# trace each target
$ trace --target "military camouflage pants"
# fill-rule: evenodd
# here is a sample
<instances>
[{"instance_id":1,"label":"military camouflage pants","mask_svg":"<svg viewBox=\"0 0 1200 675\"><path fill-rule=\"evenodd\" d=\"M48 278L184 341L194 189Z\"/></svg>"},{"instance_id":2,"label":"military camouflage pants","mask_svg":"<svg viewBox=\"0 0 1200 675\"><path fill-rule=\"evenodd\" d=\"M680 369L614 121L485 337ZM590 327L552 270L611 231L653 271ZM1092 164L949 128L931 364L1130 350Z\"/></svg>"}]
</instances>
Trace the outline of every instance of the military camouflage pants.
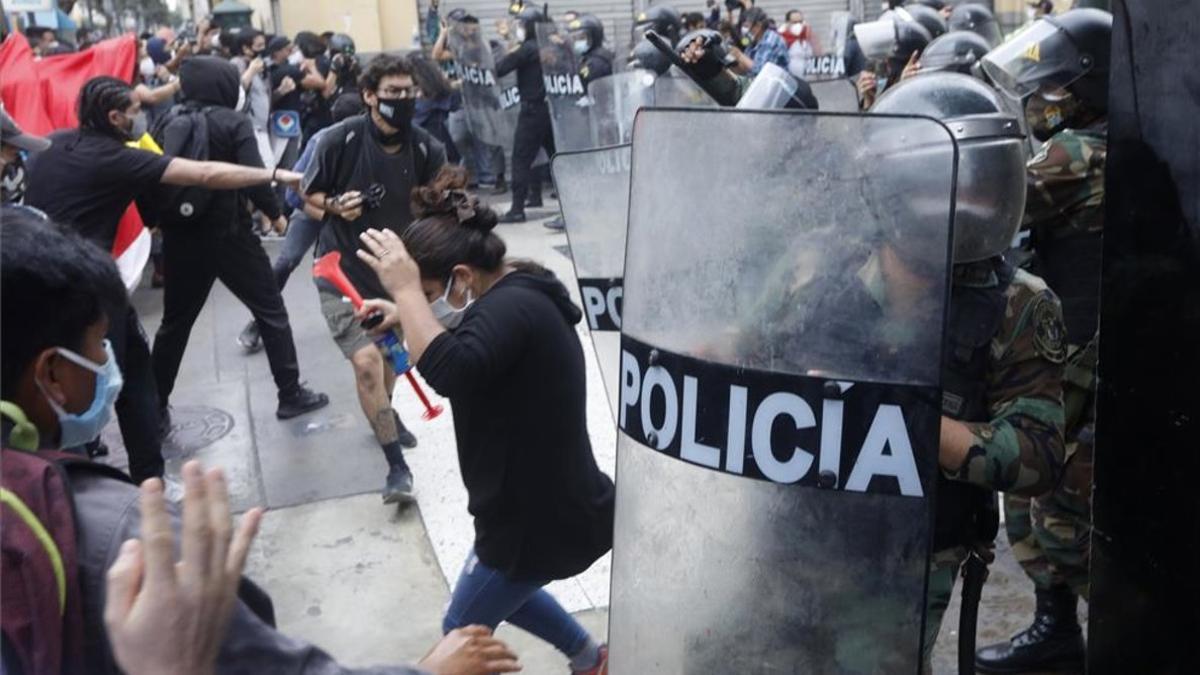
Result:
<instances>
[{"instance_id":1,"label":"military camouflage pants","mask_svg":"<svg viewBox=\"0 0 1200 675\"><path fill-rule=\"evenodd\" d=\"M926 621L923 639L923 673L932 673L931 661L934 647L940 631L941 623L952 596L962 563L966 559L968 551L967 547L955 547L934 552L930 562L928 576L928 586L926 598Z\"/></svg>"},{"instance_id":2,"label":"military camouflage pants","mask_svg":"<svg viewBox=\"0 0 1200 675\"><path fill-rule=\"evenodd\" d=\"M1093 467L1093 443L1094 423L1088 422L1067 443L1068 462L1062 483L1053 492L1040 497L1032 498L1004 495L1005 525L1014 556L1039 590L1056 586L1067 586L1085 600L1088 596L1088 573L1091 529L1090 508Z\"/></svg>"}]
</instances>

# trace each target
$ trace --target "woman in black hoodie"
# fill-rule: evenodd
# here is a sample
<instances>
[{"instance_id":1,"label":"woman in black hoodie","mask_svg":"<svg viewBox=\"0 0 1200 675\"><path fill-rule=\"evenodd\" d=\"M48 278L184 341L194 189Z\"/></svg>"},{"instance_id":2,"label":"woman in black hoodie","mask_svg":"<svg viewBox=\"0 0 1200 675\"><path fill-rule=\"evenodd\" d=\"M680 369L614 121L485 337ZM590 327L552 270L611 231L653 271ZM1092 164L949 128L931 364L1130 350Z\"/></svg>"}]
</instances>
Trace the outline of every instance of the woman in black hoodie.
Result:
<instances>
[{"instance_id":1,"label":"woman in black hoodie","mask_svg":"<svg viewBox=\"0 0 1200 675\"><path fill-rule=\"evenodd\" d=\"M494 626L506 620L546 640L570 658L573 673L604 673L607 653L541 586L581 573L612 547L614 484L595 464L586 424L586 379L583 353L575 327L582 317L559 279L538 265L507 261L505 244L493 231L498 215L462 190L466 180L461 171L447 167L427 186L413 190L413 213L419 217L400 238L390 231L371 230L361 235L365 248L357 254L374 269L395 301L368 300L362 313L384 313L383 329L401 323L413 361L430 385L452 403L462 477L469 495L469 511L475 520L475 544L457 583L443 625L444 632L473 623Z\"/></svg>"}]
</instances>

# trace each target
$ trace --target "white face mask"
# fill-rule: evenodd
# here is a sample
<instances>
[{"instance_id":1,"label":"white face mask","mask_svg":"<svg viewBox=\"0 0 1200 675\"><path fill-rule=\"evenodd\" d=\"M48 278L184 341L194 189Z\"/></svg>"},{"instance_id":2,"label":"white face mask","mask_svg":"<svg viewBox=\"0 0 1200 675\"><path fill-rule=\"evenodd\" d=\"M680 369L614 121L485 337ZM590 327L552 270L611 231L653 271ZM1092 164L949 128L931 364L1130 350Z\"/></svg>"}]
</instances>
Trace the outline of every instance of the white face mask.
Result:
<instances>
[{"instance_id":1,"label":"white face mask","mask_svg":"<svg viewBox=\"0 0 1200 675\"><path fill-rule=\"evenodd\" d=\"M139 71L142 77L148 80L154 76L156 69L152 58L147 56L139 62Z\"/></svg>"},{"instance_id":2,"label":"white face mask","mask_svg":"<svg viewBox=\"0 0 1200 675\"><path fill-rule=\"evenodd\" d=\"M515 32L517 42L524 42L526 38L525 28L521 27L518 27Z\"/></svg>"},{"instance_id":3,"label":"white face mask","mask_svg":"<svg viewBox=\"0 0 1200 675\"><path fill-rule=\"evenodd\" d=\"M298 50L291 52L288 58L288 62L292 65L299 65L303 62L304 58L303 54Z\"/></svg>"},{"instance_id":4,"label":"white face mask","mask_svg":"<svg viewBox=\"0 0 1200 675\"><path fill-rule=\"evenodd\" d=\"M446 289L443 295L430 304L431 310L438 321L449 330L457 328L461 323L467 309L474 303L474 298L470 288L466 289L464 307L457 308L450 304L448 299L454 283L454 276L452 272L446 284Z\"/></svg>"},{"instance_id":5,"label":"white face mask","mask_svg":"<svg viewBox=\"0 0 1200 675\"><path fill-rule=\"evenodd\" d=\"M804 26L803 23L796 23L788 27L788 31L789 31L791 35L798 37L802 34Z\"/></svg>"},{"instance_id":6,"label":"white face mask","mask_svg":"<svg viewBox=\"0 0 1200 675\"><path fill-rule=\"evenodd\" d=\"M573 45L574 53L577 55L582 55L587 53L589 44L585 38L584 40L580 40L574 41Z\"/></svg>"}]
</instances>

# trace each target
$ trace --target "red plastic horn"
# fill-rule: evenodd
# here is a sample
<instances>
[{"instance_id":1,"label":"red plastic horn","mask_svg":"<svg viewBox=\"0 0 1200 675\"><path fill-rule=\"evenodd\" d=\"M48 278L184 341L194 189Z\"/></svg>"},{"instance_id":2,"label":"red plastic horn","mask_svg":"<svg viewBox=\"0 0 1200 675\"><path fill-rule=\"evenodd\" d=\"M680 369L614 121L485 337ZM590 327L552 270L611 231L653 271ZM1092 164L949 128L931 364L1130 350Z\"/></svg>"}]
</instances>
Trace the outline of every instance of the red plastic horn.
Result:
<instances>
[{"instance_id":1,"label":"red plastic horn","mask_svg":"<svg viewBox=\"0 0 1200 675\"><path fill-rule=\"evenodd\" d=\"M356 309L362 308L363 299L357 290L345 275L340 265L341 255L337 250L320 257L313 265L313 277L323 279L334 285L345 297L349 298Z\"/></svg>"},{"instance_id":2,"label":"red plastic horn","mask_svg":"<svg viewBox=\"0 0 1200 675\"><path fill-rule=\"evenodd\" d=\"M327 281L335 286L345 297L349 298L356 309L362 308L363 299L357 290L345 275L340 265L341 255L337 250L324 255L314 263L313 276ZM409 382L425 409L423 416L424 420L431 420L439 416L443 411L443 406L432 404L414 376L411 367L405 373Z\"/></svg>"}]
</instances>

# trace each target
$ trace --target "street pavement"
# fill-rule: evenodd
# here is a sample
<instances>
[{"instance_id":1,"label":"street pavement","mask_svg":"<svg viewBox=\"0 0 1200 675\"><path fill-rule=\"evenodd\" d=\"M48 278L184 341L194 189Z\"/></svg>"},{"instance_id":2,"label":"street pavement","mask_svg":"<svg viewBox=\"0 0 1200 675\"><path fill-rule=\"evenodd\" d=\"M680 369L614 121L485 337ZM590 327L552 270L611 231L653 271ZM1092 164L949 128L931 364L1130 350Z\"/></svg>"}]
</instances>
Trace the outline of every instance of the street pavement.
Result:
<instances>
[{"instance_id":1,"label":"street pavement","mask_svg":"<svg viewBox=\"0 0 1200 675\"><path fill-rule=\"evenodd\" d=\"M448 595L472 541L472 526L457 465L450 409L426 386L426 392L446 409L436 420L422 420L420 404L403 378L397 385L393 404L421 444L406 454L414 472L418 505L406 508L384 507L379 496L387 467L358 406L351 369L328 334L306 260L293 275L284 291L302 372L309 386L331 396L327 408L283 423L275 418L276 396L265 353L245 355L235 339L250 315L225 287L218 283L195 325L172 400L174 425L166 446L168 480L177 479L182 462L193 458L225 468L238 512L259 504L269 508L246 572L273 596L279 628L288 635L316 643L346 665L357 666L416 661L438 640ZM979 645L1003 639L1028 624L1033 608L1032 588L1012 558L1002 535L981 610ZM512 257L536 260L558 274L579 302L565 236L545 229L540 222L554 215L552 200L546 209L530 210L530 223L498 226ZM600 640L607 634L608 555L578 578L552 584L551 591ZM579 328L587 356L589 429L599 465L612 475L616 434L606 391L584 321ZM497 632L520 652L525 674L567 673L566 660L546 644L506 624ZM956 673L957 596L939 638L934 673ZM146 282L133 297L151 339L161 319L162 295ZM115 422L103 434L113 453L104 460L122 467L126 462ZM274 257L282 240L266 240L266 249ZM507 203L493 205L503 214Z\"/></svg>"}]
</instances>

